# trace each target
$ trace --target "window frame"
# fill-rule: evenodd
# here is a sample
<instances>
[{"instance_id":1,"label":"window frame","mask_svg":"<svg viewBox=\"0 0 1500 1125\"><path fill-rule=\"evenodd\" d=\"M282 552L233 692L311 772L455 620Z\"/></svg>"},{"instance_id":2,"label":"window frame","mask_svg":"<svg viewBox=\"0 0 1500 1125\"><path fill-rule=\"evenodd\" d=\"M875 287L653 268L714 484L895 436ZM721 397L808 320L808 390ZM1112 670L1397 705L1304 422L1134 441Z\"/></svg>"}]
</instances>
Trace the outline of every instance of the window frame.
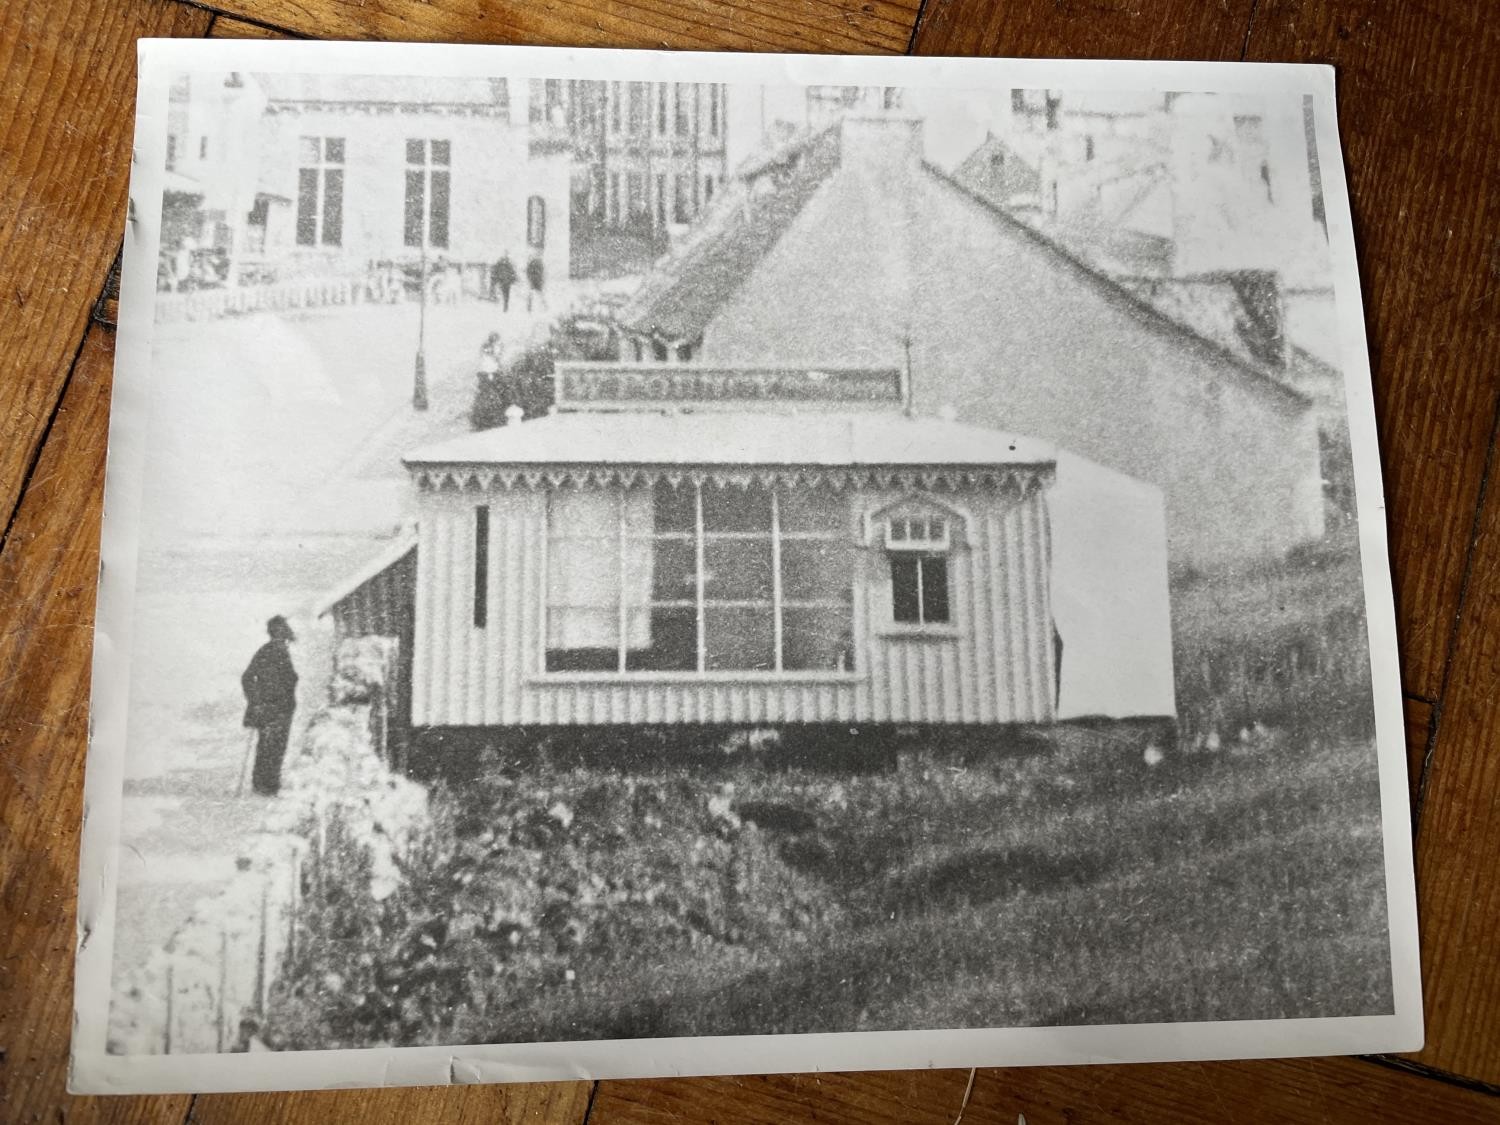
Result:
<instances>
[{"instance_id":1,"label":"window frame","mask_svg":"<svg viewBox=\"0 0 1500 1125\"><path fill-rule=\"evenodd\" d=\"M293 218L293 246L313 251L323 247L342 248L344 186L346 173L347 143L345 137L298 135L298 191ZM300 151L309 141L316 146L316 156L310 163ZM311 194L304 194L304 185L309 182L310 173ZM304 229L310 230L310 238L304 238ZM330 155L336 146L337 157ZM305 205L310 197L310 211Z\"/></svg>"},{"instance_id":2,"label":"window frame","mask_svg":"<svg viewBox=\"0 0 1500 1125\"><path fill-rule=\"evenodd\" d=\"M788 530L781 525L782 488L765 487L770 503L770 522L765 532L708 528L704 516L704 489L724 490L735 487L686 482L676 487L693 489L694 530L690 531L652 531L649 535L633 534L628 526L626 489L614 489L617 525L612 535L597 538L618 544L620 575L618 601L617 661L614 670L584 671L548 668L551 613L569 606L552 603L551 561L544 563L541 587L542 616L535 677L540 682L579 680L760 680L764 681L853 680L866 676L854 637L857 609L860 542L847 525L829 530ZM630 668L629 615L654 608L693 609L696 627L696 668L692 670ZM693 598L649 598L643 603L631 604L625 561L632 544L660 539L679 540L693 544L694 588ZM714 610L767 608L772 624L772 666L767 669L711 668L708 620ZM784 545L794 542L841 543L851 547L847 598L787 597L782 558ZM846 665L839 668L786 668L786 611L842 610L848 623L850 638ZM763 539L769 540L771 588L768 598L714 597L709 589L708 551L713 544ZM544 523L548 555L556 536L551 492Z\"/></svg>"},{"instance_id":3,"label":"window frame","mask_svg":"<svg viewBox=\"0 0 1500 1125\"><path fill-rule=\"evenodd\" d=\"M403 216L403 244L408 248L450 250L452 226L452 142L450 138L409 137L404 140L405 157L402 165L405 185ZM434 222L438 211L436 200L440 194L442 198L440 240ZM438 146L442 146L444 159L438 161ZM413 240L413 226L420 227ZM419 158L414 159L413 152L419 153Z\"/></svg>"},{"instance_id":4,"label":"window frame","mask_svg":"<svg viewBox=\"0 0 1500 1125\"><path fill-rule=\"evenodd\" d=\"M923 496L893 503L871 513L867 531L870 544L883 550L888 576L889 617L881 631L887 636L952 637L960 632L954 592L953 558L963 543L969 516L961 510ZM933 614L927 579L929 567L942 566L941 596L942 614ZM915 586L904 598L896 587L902 579L899 571L910 564ZM903 603L915 600L916 617L900 616Z\"/></svg>"}]
</instances>

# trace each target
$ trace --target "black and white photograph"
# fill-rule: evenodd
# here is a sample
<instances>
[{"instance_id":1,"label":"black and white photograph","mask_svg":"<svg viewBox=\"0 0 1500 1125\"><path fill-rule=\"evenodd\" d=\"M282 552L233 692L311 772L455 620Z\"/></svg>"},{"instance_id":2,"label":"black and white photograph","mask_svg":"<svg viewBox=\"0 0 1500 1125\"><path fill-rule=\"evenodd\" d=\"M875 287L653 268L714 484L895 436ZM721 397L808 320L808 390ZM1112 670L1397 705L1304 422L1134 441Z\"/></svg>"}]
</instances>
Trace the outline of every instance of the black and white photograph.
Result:
<instances>
[{"instance_id":1,"label":"black and white photograph","mask_svg":"<svg viewBox=\"0 0 1500 1125\"><path fill-rule=\"evenodd\" d=\"M79 1090L236 1089L783 1070L1263 1056L1410 1049L1422 1039L1404 747L1379 456L1331 77L1315 67L678 55L629 51L144 42L106 497L82 877L74 1084Z\"/></svg>"}]
</instances>

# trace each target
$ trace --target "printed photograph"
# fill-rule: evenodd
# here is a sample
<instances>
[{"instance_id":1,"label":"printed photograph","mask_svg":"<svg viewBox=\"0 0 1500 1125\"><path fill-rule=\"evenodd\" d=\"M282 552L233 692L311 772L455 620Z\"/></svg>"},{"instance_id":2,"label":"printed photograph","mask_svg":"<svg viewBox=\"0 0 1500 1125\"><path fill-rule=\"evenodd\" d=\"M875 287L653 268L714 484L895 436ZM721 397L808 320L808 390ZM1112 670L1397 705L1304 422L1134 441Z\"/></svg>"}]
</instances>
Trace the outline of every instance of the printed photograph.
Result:
<instances>
[{"instance_id":1,"label":"printed photograph","mask_svg":"<svg viewBox=\"0 0 1500 1125\"><path fill-rule=\"evenodd\" d=\"M1389 1015L1394 1009L1371 657L1337 307L1359 299L1332 264L1312 97L1185 90L995 89L190 71L170 83L160 197L131 201L160 220L129 675L107 1050L148 1055L956 1028L1020 1028Z\"/></svg>"}]
</instances>

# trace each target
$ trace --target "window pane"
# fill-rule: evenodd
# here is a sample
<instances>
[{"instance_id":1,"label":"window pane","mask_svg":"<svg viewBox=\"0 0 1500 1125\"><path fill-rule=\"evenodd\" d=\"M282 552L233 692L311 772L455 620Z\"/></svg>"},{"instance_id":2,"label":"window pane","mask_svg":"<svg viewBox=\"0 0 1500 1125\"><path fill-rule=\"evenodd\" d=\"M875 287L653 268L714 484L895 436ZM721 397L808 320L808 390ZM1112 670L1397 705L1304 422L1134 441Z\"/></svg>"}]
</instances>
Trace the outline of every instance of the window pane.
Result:
<instances>
[{"instance_id":1,"label":"window pane","mask_svg":"<svg viewBox=\"0 0 1500 1125\"><path fill-rule=\"evenodd\" d=\"M697 671L697 611L691 607L653 607L648 610L632 611L628 628L630 647L627 652L626 669L632 671Z\"/></svg>"},{"instance_id":2,"label":"window pane","mask_svg":"<svg viewBox=\"0 0 1500 1125\"><path fill-rule=\"evenodd\" d=\"M447 248L449 243L449 173L445 171L433 171L431 175L431 196L429 226L429 240L431 245L440 248Z\"/></svg>"},{"instance_id":3,"label":"window pane","mask_svg":"<svg viewBox=\"0 0 1500 1125\"><path fill-rule=\"evenodd\" d=\"M790 671L809 670L854 671L854 661L851 610L843 608L799 608L789 607L783 610L783 669Z\"/></svg>"},{"instance_id":4,"label":"window pane","mask_svg":"<svg viewBox=\"0 0 1500 1125\"><path fill-rule=\"evenodd\" d=\"M317 213L318 171L313 168L304 168L299 170L299 180L296 225L296 244L309 246L316 245L317 237Z\"/></svg>"},{"instance_id":5,"label":"window pane","mask_svg":"<svg viewBox=\"0 0 1500 1125\"><path fill-rule=\"evenodd\" d=\"M653 559L651 597L653 601L694 601L696 597L696 550L692 539L657 539L653 546Z\"/></svg>"},{"instance_id":6,"label":"window pane","mask_svg":"<svg viewBox=\"0 0 1500 1125\"><path fill-rule=\"evenodd\" d=\"M855 562L855 549L852 543L841 540L803 540L783 538L781 545L782 597L788 601L852 601L852 579Z\"/></svg>"},{"instance_id":7,"label":"window pane","mask_svg":"<svg viewBox=\"0 0 1500 1125\"><path fill-rule=\"evenodd\" d=\"M425 206L424 173L420 171L407 171L404 219L404 241L406 246L421 246L423 242L423 225Z\"/></svg>"},{"instance_id":8,"label":"window pane","mask_svg":"<svg viewBox=\"0 0 1500 1125\"><path fill-rule=\"evenodd\" d=\"M328 169L324 173L323 214L321 239L322 245L335 246L341 245L342 229L342 205L344 172L340 169Z\"/></svg>"},{"instance_id":9,"label":"window pane","mask_svg":"<svg viewBox=\"0 0 1500 1125\"><path fill-rule=\"evenodd\" d=\"M763 539L707 539L705 546L705 600L756 600L766 602L768 609L772 593L772 546L769 536Z\"/></svg>"},{"instance_id":10,"label":"window pane","mask_svg":"<svg viewBox=\"0 0 1500 1125\"><path fill-rule=\"evenodd\" d=\"M927 623L944 623L950 621L947 559L943 556L929 556L921 559L922 573L922 620Z\"/></svg>"},{"instance_id":11,"label":"window pane","mask_svg":"<svg viewBox=\"0 0 1500 1125\"><path fill-rule=\"evenodd\" d=\"M705 610L706 666L708 670L743 670L774 671L774 638L771 608L767 607L723 608L710 607Z\"/></svg>"},{"instance_id":12,"label":"window pane","mask_svg":"<svg viewBox=\"0 0 1500 1125\"><path fill-rule=\"evenodd\" d=\"M703 490L704 527L706 532L757 532L769 534L771 527L771 503L769 490L761 488L741 489L737 487L707 488Z\"/></svg>"},{"instance_id":13,"label":"window pane","mask_svg":"<svg viewBox=\"0 0 1500 1125\"><path fill-rule=\"evenodd\" d=\"M618 609L620 594L618 545L616 540L603 538L591 539L560 538L549 542L547 597L549 605Z\"/></svg>"},{"instance_id":14,"label":"window pane","mask_svg":"<svg viewBox=\"0 0 1500 1125\"><path fill-rule=\"evenodd\" d=\"M549 649L579 649L596 648L617 652L618 612L616 607L608 608L557 606L548 608L547 637Z\"/></svg>"},{"instance_id":15,"label":"window pane","mask_svg":"<svg viewBox=\"0 0 1500 1125\"><path fill-rule=\"evenodd\" d=\"M421 165L426 163L425 154L425 141L418 139L408 139L406 143L406 163Z\"/></svg>"},{"instance_id":16,"label":"window pane","mask_svg":"<svg viewBox=\"0 0 1500 1125\"><path fill-rule=\"evenodd\" d=\"M446 140L434 140L430 142L431 160L432 165L446 166L450 165L451 147L451 142Z\"/></svg>"},{"instance_id":17,"label":"window pane","mask_svg":"<svg viewBox=\"0 0 1500 1125\"><path fill-rule=\"evenodd\" d=\"M301 136L298 143L299 163L306 165L318 164L320 160L320 137Z\"/></svg>"},{"instance_id":18,"label":"window pane","mask_svg":"<svg viewBox=\"0 0 1500 1125\"><path fill-rule=\"evenodd\" d=\"M615 671L618 666L618 609L598 609L559 607L547 609L547 647L545 665L548 671Z\"/></svg>"},{"instance_id":19,"label":"window pane","mask_svg":"<svg viewBox=\"0 0 1500 1125\"><path fill-rule=\"evenodd\" d=\"M893 616L895 621L905 623L921 623L921 608L918 592L918 573L919 559L913 556L893 553L889 557L892 579Z\"/></svg>"},{"instance_id":20,"label":"window pane","mask_svg":"<svg viewBox=\"0 0 1500 1125\"><path fill-rule=\"evenodd\" d=\"M324 154L326 163L342 164L344 160L344 138L326 138L324 142Z\"/></svg>"},{"instance_id":21,"label":"window pane","mask_svg":"<svg viewBox=\"0 0 1500 1125\"><path fill-rule=\"evenodd\" d=\"M778 493L778 512L780 528L783 534L801 532L846 533L849 506L843 494L808 490L783 490Z\"/></svg>"},{"instance_id":22,"label":"window pane","mask_svg":"<svg viewBox=\"0 0 1500 1125\"><path fill-rule=\"evenodd\" d=\"M663 482L655 487L655 514L654 527L657 532L694 532L696 525L695 490L691 484L675 487Z\"/></svg>"}]
</instances>

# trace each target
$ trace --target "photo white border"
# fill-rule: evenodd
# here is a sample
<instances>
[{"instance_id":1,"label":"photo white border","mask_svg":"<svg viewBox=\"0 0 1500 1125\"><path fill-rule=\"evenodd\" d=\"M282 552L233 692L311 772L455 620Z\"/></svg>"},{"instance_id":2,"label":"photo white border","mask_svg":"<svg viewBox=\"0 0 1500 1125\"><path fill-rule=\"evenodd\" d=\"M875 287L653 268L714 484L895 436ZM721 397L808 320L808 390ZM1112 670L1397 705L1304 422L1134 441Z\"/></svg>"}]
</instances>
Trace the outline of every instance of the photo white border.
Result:
<instances>
[{"instance_id":1,"label":"photo white border","mask_svg":"<svg viewBox=\"0 0 1500 1125\"><path fill-rule=\"evenodd\" d=\"M150 39L139 41L140 80L122 280L106 482L80 869L73 1053L69 1089L81 1093L236 1091L723 1074L1227 1059L1415 1051L1422 1045L1422 1010L1403 708L1374 405L1347 185L1338 136L1332 68L1289 64L826 56L448 45ZM170 74L232 70L288 73L607 78L785 84L865 84L1000 92L1014 87L1312 95L1353 460L1374 691L1394 1006L1392 1015L1251 1021L774 1035L198 1055L109 1055L105 1048L110 997L131 637L149 395Z\"/></svg>"}]
</instances>

